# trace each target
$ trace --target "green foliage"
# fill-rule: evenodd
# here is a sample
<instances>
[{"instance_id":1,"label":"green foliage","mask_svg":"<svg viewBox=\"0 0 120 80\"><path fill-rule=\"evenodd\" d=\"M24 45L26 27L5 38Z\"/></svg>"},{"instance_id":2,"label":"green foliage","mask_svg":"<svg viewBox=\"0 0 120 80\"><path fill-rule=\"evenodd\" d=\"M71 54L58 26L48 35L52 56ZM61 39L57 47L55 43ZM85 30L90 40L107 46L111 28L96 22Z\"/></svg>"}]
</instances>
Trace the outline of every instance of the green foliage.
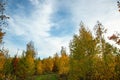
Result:
<instances>
[{"instance_id":1,"label":"green foliage","mask_svg":"<svg viewBox=\"0 0 120 80\"><path fill-rule=\"evenodd\" d=\"M3 49L0 53L0 76L2 80L8 79L11 80L56 80L101 80L119 80L120 78L120 56L119 49L106 42L104 38L104 34L106 31L102 25L99 21L95 27L95 35L93 38L92 32L87 28L85 26L82 22L80 28L78 35L74 35L73 40L71 40L70 45L70 54L69 56L66 52L66 50L63 46L62 48L59 57L58 54L56 54L52 57L41 59L36 58L36 55L37 53L34 47L33 42L29 42L27 45L26 51L23 51L23 53L21 57L19 56L11 57L8 55L8 51Z\"/></svg>"},{"instance_id":2,"label":"green foliage","mask_svg":"<svg viewBox=\"0 0 120 80\"><path fill-rule=\"evenodd\" d=\"M12 76L13 68L12 63L12 59L10 58L6 58L3 71L4 71L4 75L6 79L8 77L11 78Z\"/></svg>"},{"instance_id":3,"label":"green foliage","mask_svg":"<svg viewBox=\"0 0 120 80\"><path fill-rule=\"evenodd\" d=\"M33 75L35 71L35 67L34 58L32 56L28 55L25 57L25 58L27 69L27 73L30 77L31 76Z\"/></svg>"},{"instance_id":4,"label":"green foliage","mask_svg":"<svg viewBox=\"0 0 120 80\"><path fill-rule=\"evenodd\" d=\"M43 75L37 76L35 80L58 80L58 75L56 74L49 74L47 75Z\"/></svg>"},{"instance_id":5,"label":"green foliage","mask_svg":"<svg viewBox=\"0 0 120 80\"><path fill-rule=\"evenodd\" d=\"M115 57L117 53L117 49L105 41L104 36L104 34L106 31L100 22L97 22L96 26L95 27L95 37L92 36L91 32L87 29L85 28L83 23L82 22L81 27L79 31L79 35L74 35L73 39L70 43L70 69L69 74L70 72L69 79L72 80L111 80L109 79L115 80L120 78L118 76L119 70L118 73L115 73L116 69L120 70L119 69L117 65L118 65L118 63L116 64L116 57ZM118 62L120 61L117 61Z\"/></svg>"},{"instance_id":6,"label":"green foliage","mask_svg":"<svg viewBox=\"0 0 120 80\"><path fill-rule=\"evenodd\" d=\"M53 58L53 65L54 63L53 68L53 72L58 73L59 69L58 70L59 64L59 57L57 53L56 53Z\"/></svg>"},{"instance_id":7,"label":"green foliage","mask_svg":"<svg viewBox=\"0 0 120 80\"><path fill-rule=\"evenodd\" d=\"M120 80L120 50L108 43L106 41L104 38L104 34L107 31L99 21L98 21L94 28L95 34L95 35L93 38L92 32L87 28L85 26L82 22L80 25L79 35L74 35L73 40L71 40L70 45L70 55L67 54L65 49L66 48L62 47L60 56L59 57L56 53L54 57L51 57L45 58L41 60L36 58L37 53L34 47L34 45L32 41L27 44L26 50L21 57L16 57L18 56L12 57L11 58L8 54L8 50L0 49L0 80ZM8 17L3 13L5 9L4 3L0 1L0 8L1 6L0 15L0 45L2 45L4 35L6 34L4 33L2 27L4 27L6 24L6 19L10 18ZM114 41L117 43L116 44L120 45L120 42L119 35L112 34L114 35L109 38L109 39ZM120 4L118 0L118 6L120 9ZM1 0L3 1L5 0Z\"/></svg>"},{"instance_id":8,"label":"green foliage","mask_svg":"<svg viewBox=\"0 0 120 80\"><path fill-rule=\"evenodd\" d=\"M95 51L96 47L96 42L95 42L91 32L87 29L85 27L83 23L81 23L81 27L79 31L79 35L75 35L73 39L73 41L71 41L70 46L70 52L71 50L70 57L70 77L74 80L82 79L86 79L86 75L91 75L92 73L92 69L93 65L92 63L92 59L95 54L96 50Z\"/></svg>"},{"instance_id":9,"label":"green foliage","mask_svg":"<svg viewBox=\"0 0 120 80\"><path fill-rule=\"evenodd\" d=\"M26 57L21 57L19 60L17 68L16 77L17 75L18 79L23 79L23 80L28 76L27 73L27 64L25 58Z\"/></svg>"}]
</instances>

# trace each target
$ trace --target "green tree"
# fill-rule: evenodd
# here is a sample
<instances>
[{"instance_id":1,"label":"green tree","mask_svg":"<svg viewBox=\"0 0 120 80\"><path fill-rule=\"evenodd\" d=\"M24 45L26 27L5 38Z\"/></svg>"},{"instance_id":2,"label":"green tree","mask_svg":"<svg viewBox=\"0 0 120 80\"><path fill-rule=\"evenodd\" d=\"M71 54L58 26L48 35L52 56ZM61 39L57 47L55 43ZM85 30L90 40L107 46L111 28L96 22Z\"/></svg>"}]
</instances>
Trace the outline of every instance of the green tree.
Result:
<instances>
[{"instance_id":1,"label":"green tree","mask_svg":"<svg viewBox=\"0 0 120 80\"><path fill-rule=\"evenodd\" d=\"M58 70L59 66L59 57L57 53L56 53L53 58L53 64L54 62L53 68L53 72L58 73L59 69Z\"/></svg>"},{"instance_id":2,"label":"green tree","mask_svg":"<svg viewBox=\"0 0 120 80\"><path fill-rule=\"evenodd\" d=\"M18 80L22 80L20 79L24 80L28 77L27 70L28 72L27 65L25 56L25 52L23 51L22 55L19 59L17 66L17 70L19 71L16 72L16 76Z\"/></svg>"},{"instance_id":3,"label":"green tree","mask_svg":"<svg viewBox=\"0 0 120 80\"><path fill-rule=\"evenodd\" d=\"M6 55L8 52L8 51L4 49L1 47L3 43L3 37L5 36L5 32L3 30L7 25L7 21L6 23L7 19L9 19L9 17L7 17L5 13L6 8L5 5L6 7L6 2L3 0L1 0L0 3L0 79L4 76L5 76L6 71L7 72L5 69L7 69L8 68L8 75L10 72L9 67L8 67L9 63L11 63L7 60L9 59L6 59ZM5 65L6 65L6 66L5 67ZM7 65L7 68L6 67ZM7 53L6 53L6 52L7 52ZM8 63L8 64L7 64L7 63Z\"/></svg>"},{"instance_id":4,"label":"green tree","mask_svg":"<svg viewBox=\"0 0 120 80\"><path fill-rule=\"evenodd\" d=\"M120 54L116 56L115 59L115 72L116 76L115 74L115 79L118 80L120 79Z\"/></svg>"},{"instance_id":5,"label":"green tree","mask_svg":"<svg viewBox=\"0 0 120 80\"><path fill-rule=\"evenodd\" d=\"M29 42L27 45L26 51L23 51L21 58L20 56L18 63L17 61L17 65L15 64L16 60L15 58L14 61L14 67L17 66L16 69L20 71L17 71L16 73L16 77L17 75L18 79L20 79L24 80L34 75L35 73L35 59L36 51L34 47L33 42Z\"/></svg>"},{"instance_id":6,"label":"green tree","mask_svg":"<svg viewBox=\"0 0 120 80\"><path fill-rule=\"evenodd\" d=\"M96 42L93 37L92 34L89 29L86 29L83 23L81 23L79 33L79 35L74 35L73 39L70 43L70 76L72 80L74 80L87 79L87 76L89 79L92 75L92 70L93 66L92 62L93 64L92 59L93 57L96 53Z\"/></svg>"},{"instance_id":7,"label":"green tree","mask_svg":"<svg viewBox=\"0 0 120 80\"><path fill-rule=\"evenodd\" d=\"M13 69L12 62L12 58L9 57L5 59L4 67L3 72L4 70L4 75L5 75L4 79L12 79L13 78L12 75Z\"/></svg>"},{"instance_id":8,"label":"green tree","mask_svg":"<svg viewBox=\"0 0 120 80\"><path fill-rule=\"evenodd\" d=\"M96 62L94 63L98 62L102 65L94 64L95 65L96 65L94 69L95 71L95 77L96 75L95 79L100 79L98 78L103 79L107 79L105 80L113 79L113 78L115 74L114 73L114 69L115 65L114 62L115 62L114 58L115 60L114 55L115 47L114 47L110 44L107 42L106 41L104 38L104 32L105 34L107 30L106 30L102 24L98 21L96 25L95 26L95 31L96 35L95 39L97 43L96 47L97 49L97 55L102 55L97 57L98 59L93 61ZM99 68L102 67L102 69Z\"/></svg>"}]
</instances>

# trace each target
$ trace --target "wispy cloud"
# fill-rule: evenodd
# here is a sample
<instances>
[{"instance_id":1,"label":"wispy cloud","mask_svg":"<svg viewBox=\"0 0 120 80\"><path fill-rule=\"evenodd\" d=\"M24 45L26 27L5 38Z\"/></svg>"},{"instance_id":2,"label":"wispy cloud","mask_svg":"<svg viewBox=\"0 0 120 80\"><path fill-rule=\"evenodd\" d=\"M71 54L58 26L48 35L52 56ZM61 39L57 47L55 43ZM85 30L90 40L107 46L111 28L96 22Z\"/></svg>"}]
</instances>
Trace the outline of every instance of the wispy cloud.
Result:
<instances>
[{"instance_id":1,"label":"wispy cloud","mask_svg":"<svg viewBox=\"0 0 120 80\"><path fill-rule=\"evenodd\" d=\"M10 28L8 29L5 39L5 43L6 41L5 45L10 49L10 53L13 54L13 53L15 54L17 50L17 49L21 50L25 49L25 43L28 44L26 43L32 40L35 44L35 46L39 54L38 55L38 56L43 57L52 56L54 53L59 51L62 45L63 46L68 46L67 42L69 41L69 37L63 37L61 38L53 36L48 32L52 29L51 28L54 24L55 23L51 22L51 15L52 15L54 11L53 9L54 5L53 2L50 2L46 0L46 1L41 3L37 0L33 1L34 0L30 0L32 4L34 4L35 7L33 11L31 8L32 11L31 16L26 15L20 11L19 12L16 13L18 14L12 15L12 16L10 20L9 19L9 24ZM16 39L12 39L12 37L15 38L17 38L17 41ZM23 40L20 39L21 37ZM23 41L23 43L20 42ZM20 12L20 15L19 13ZM19 37L19 40L18 38ZM14 49L16 50L13 50Z\"/></svg>"},{"instance_id":2,"label":"wispy cloud","mask_svg":"<svg viewBox=\"0 0 120 80\"><path fill-rule=\"evenodd\" d=\"M14 53L16 53L17 49L23 50L24 49L25 49L27 43L32 40L33 41L35 42L35 46L39 54L38 55L38 56L43 57L51 56L55 53L59 51L60 51L61 46L65 46L66 47L68 52L69 52L68 46L71 39L74 33L77 33L79 28L79 24L82 20L90 29L94 29L93 28L97 21L98 20L103 23L103 24L107 29L108 27L108 32L107 34L109 35L120 29L119 27L120 25L119 26L120 17L119 19L120 14L117 10L116 2L113 0L109 1L111 0L89 0L91 1L85 0L39 0L27 0L28 2L26 3L24 3L24 0L23 1L24 5L20 4L19 3L18 1L17 3L16 1L18 10L14 9L16 8L10 8L14 11L10 11L11 17L10 21L9 19L9 24L10 28L7 31L7 33L5 37L5 47L6 45L9 49L11 54ZM12 14L13 12L14 14L14 15ZM25 4L27 5L26 7Z\"/></svg>"}]
</instances>

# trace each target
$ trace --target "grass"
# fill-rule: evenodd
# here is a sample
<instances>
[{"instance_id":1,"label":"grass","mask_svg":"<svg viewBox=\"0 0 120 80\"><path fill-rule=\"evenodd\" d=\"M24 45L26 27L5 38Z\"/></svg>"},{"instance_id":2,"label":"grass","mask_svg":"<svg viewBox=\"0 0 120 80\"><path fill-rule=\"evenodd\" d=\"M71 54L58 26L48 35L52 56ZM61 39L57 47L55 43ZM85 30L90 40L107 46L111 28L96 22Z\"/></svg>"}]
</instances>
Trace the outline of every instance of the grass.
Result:
<instances>
[{"instance_id":1,"label":"grass","mask_svg":"<svg viewBox=\"0 0 120 80\"><path fill-rule=\"evenodd\" d=\"M35 80L58 80L58 75L56 74L46 74L48 75L44 75L36 76Z\"/></svg>"}]
</instances>

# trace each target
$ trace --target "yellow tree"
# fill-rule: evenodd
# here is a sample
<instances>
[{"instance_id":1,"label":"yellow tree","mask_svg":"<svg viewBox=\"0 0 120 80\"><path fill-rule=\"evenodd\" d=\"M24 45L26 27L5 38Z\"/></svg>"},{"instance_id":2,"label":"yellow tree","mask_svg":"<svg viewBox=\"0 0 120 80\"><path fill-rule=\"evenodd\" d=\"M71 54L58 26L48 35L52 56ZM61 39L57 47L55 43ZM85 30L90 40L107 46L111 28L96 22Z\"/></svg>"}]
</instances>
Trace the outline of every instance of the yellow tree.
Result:
<instances>
[{"instance_id":1,"label":"yellow tree","mask_svg":"<svg viewBox=\"0 0 120 80\"><path fill-rule=\"evenodd\" d=\"M83 79L85 80L89 78L90 79L91 79L93 72L93 60L92 60L94 56L96 53L96 42L93 36L92 35L91 31L88 29L86 29L84 24L82 23L81 22L80 27L79 33L78 35L74 35L73 39L70 43L70 79L73 80L78 80Z\"/></svg>"},{"instance_id":2,"label":"yellow tree","mask_svg":"<svg viewBox=\"0 0 120 80\"><path fill-rule=\"evenodd\" d=\"M36 74L38 75L43 74L43 65L41 60L39 58L36 62Z\"/></svg>"},{"instance_id":3,"label":"yellow tree","mask_svg":"<svg viewBox=\"0 0 120 80\"><path fill-rule=\"evenodd\" d=\"M64 47L62 47L61 52L61 56L59 60L59 68L58 66L59 73L60 75L67 76L69 71L69 56L68 56Z\"/></svg>"},{"instance_id":4,"label":"yellow tree","mask_svg":"<svg viewBox=\"0 0 120 80\"><path fill-rule=\"evenodd\" d=\"M59 68L58 70L59 66L59 57L57 53L56 53L53 58L54 65L53 66L53 72L58 73L58 72Z\"/></svg>"},{"instance_id":5,"label":"yellow tree","mask_svg":"<svg viewBox=\"0 0 120 80\"><path fill-rule=\"evenodd\" d=\"M30 76L34 74L35 70L35 66L34 59L31 55L27 55L26 58L27 70L27 74Z\"/></svg>"},{"instance_id":6,"label":"yellow tree","mask_svg":"<svg viewBox=\"0 0 120 80\"><path fill-rule=\"evenodd\" d=\"M96 58L99 58L93 61L98 64L93 64L95 65L94 66L95 74L96 76L93 78L100 79L98 78L108 80L110 79L114 79L113 78L115 74L114 72L115 68L115 57L114 52L116 51L115 47L114 47L110 44L107 42L106 41L104 38L104 32L105 34L107 30L106 30L102 24L98 21L96 25L95 26L95 32L96 34L95 39L97 43L96 47L97 51L97 54L98 57ZM100 56L99 57L98 55L102 55ZM99 65L98 63L100 63ZM100 68L101 67L103 68Z\"/></svg>"},{"instance_id":7,"label":"yellow tree","mask_svg":"<svg viewBox=\"0 0 120 80\"><path fill-rule=\"evenodd\" d=\"M3 73L4 65L6 59L3 53L0 53L0 77L2 78L3 77Z\"/></svg>"},{"instance_id":8,"label":"yellow tree","mask_svg":"<svg viewBox=\"0 0 120 80\"><path fill-rule=\"evenodd\" d=\"M17 68L16 75L18 80L20 79L24 80L28 77L27 70L28 72L26 60L25 55L24 57L25 52L23 52L21 57L19 59L18 63L16 67Z\"/></svg>"},{"instance_id":9,"label":"yellow tree","mask_svg":"<svg viewBox=\"0 0 120 80\"><path fill-rule=\"evenodd\" d=\"M27 74L31 76L32 75L35 73L35 55L37 54L35 49L34 46L33 42L29 42L27 45L27 49L25 59L27 66L27 70L28 68L27 73Z\"/></svg>"},{"instance_id":10,"label":"yellow tree","mask_svg":"<svg viewBox=\"0 0 120 80\"><path fill-rule=\"evenodd\" d=\"M0 2L0 76L2 72L3 74L3 66L5 62L5 55L4 51L1 47L1 46L3 42L3 38L5 34L5 32L3 32L3 28L6 26L7 22L5 21L9 18L4 14L6 13L4 13L6 9L5 10L5 5L6 3L2 0Z\"/></svg>"},{"instance_id":11,"label":"yellow tree","mask_svg":"<svg viewBox=\"0 0 120 80\"><path fill-rule=\"evenodd\" d=\"M44 73L51 73L53 70L53 64L54 66L53 59L50 57L48 58L43 59L43 67Z\"/></svg>"}]
</instances>

